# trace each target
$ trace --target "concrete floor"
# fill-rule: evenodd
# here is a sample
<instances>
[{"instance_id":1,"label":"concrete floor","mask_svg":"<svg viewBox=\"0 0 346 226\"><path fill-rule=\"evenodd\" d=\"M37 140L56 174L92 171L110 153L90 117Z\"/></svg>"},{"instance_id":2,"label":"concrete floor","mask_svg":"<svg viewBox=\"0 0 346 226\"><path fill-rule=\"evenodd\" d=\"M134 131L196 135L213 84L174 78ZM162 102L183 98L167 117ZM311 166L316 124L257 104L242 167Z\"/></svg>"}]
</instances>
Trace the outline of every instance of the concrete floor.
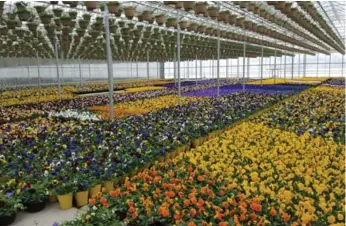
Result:
<instances>
[{"instance_id":1,"label":"concrete floor","mask_svg":"<svg viewBox=\"0 0 346 226\"><path fill-rule=\"evenodd\" d=\"M41 211L36 213L28 213L24 211L19 212L16 217L16 218L15 222L10 226L52 226L54 222L61 223L64 221L72 220L73 219L83 212L84 208L78 209L73 207L73 208L66 210L61 210L58 203L48 203L44 210Z\"/></svg>"}]
</instances>

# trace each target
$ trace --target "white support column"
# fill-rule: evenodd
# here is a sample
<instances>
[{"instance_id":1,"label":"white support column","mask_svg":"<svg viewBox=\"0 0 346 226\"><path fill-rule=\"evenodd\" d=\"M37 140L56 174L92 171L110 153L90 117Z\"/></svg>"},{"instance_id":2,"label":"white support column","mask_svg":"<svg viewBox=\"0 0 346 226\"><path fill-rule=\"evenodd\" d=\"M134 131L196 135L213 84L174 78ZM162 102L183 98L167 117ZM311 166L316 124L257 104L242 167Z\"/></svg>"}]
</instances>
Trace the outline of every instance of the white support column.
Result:
<instances>
[{"instance_id":1,"label":"white support column","mask_svg":"<svg viewBox=\"0 0 346 226\"><path fill-rule=\"evenodd\" d=\"M38 87L41 88L41 80L40 69L40 65L38 53L37 51L37 63L38 77Z\"/></svg>"},{"instance_id":2,"label":"white support column","mask_svg":"<svg viewBox=\"0 0 346 226\"><path fill-rule=\"evenodd\" d=\"M138 60L137 58L136 65L136 77L138 81L139 79L139 75L138 64Z\"/></svg>"},{"instance_id":3,"label":"white support column","mask_svg":"<svg viewBox=\"0 0 346 226\"><path fill-rule=\"evenodd\" d=\"M237 57L237 81L239 81L239 71L240 63L240 59L241 58Z\"/></svg>"},{"instance_id":4,"label":"white support column","mask_svg":"<svg viewBox=\"0 0 346 226\"><path fill-rule=\"evenodd\" d=\"M200 60L200 80L203 80L202 65L202 60Z\"/></svg>"},{"instance_id":5,"label":"white support column","mask_svg":"<svg viewBox=\"0 0 346 226\"><path fill-rule=\"evenodd\" d=\"M109 21L109 17L108 10L107 6L105 6L104 15L104 20L106 35L106 41L107 59L108 75L109 95L109 119L112 120L113 120L114 116L113 96L114 90L113 85L113 67L112 56L110 40Z\"/></svg>"},{"instance_id":6,"label":"white support column","mask_svg":"<svg viewBox=\"0 0 346 226\"><path fill-rule=\"evenodd\" d=\"M132 79L133 75L132 64L132 59L130 62L130 76Z\"/></svg>"},{"instance_id":7,"label":"white support column","mask_svg":"<svg viewBox=\"0 0 346 226\"><path fill-rule=\"evenodd\" d=\"M217 44L217 96L220 96L220 35L218 35Z\"/></svg>"},{"instance_id":8,"label":"white support column","mask_svg":"<svg viewBox=\"0 0 346 226\"><path fill-rule=\"evenodd\" d=\"M291 80L293 80L294 76L294 58L295 56L293 52L292 59L291 72Z\"/></svg>"},{"instance_id":9,"label":"white support column","mask_svg":"<svg viewBox=\"0 0 346 226\"><path fill-rule=\"evenodd\" d=\"M228 80L229 76L229 60L227 57L226 62L226 77Z\"/></svg>"},{"instance_id":10,"label":"white support column","mask_svg":"<svg viewBox=\"0 0 346 226\"><path fill-rule=\"evenodd\" d=\"M80 81L80 87L82 87L82 74L81 61L79 57L79 67Z\"/></svg>"},{"instance_id":11,"label":"white support column","mask_svg":"<svg viewBox=\"0 0 346 226\"><path fill-rule=\"evenodd\" d=\"M341 77L344 77L344 56L346 55L342 55L342 64Z\"/></svg>"},{"instance_id":12,"label":"white support column","mask_svg":"<svg viewBox=\"0 0 346 226\"><path fill-rule=\"evenodd\" d=\"M58 54L58 48L57 39L55 42L55 50L56 66L57 73L58 87L58 93L59 99L61 102L61 91L60 76L59 69Z\"/></svg>"},{"instance_id":13,"label":"white support column","mask_svg":"<svg viewBox=\"0 0 346 226\"><path fill-rule=\"evenodd\" d=\"M316 72L318 78L319 76L319 53L317 53L317 71ZM306 63L306 62L305 61L305 63ZM305 67L306 67L306 66L305 65Z\"/></svg>"},{"instance_id":14,"label":"white support column","mask_svg":"<svg viewBox=\"0 0 346 226\"><path fill-rule=\"evenodd\" d=\"M286 83L286 54L284 57L284 80Z\"/></svg>"},{"instance_id":15,"label":"white support column","mask_svg":"<svg viewBox=\"0 0 346 226\"><path fill-rule=\"evenodd\" d=\"M263 50L263 44L261 47L261 51L260 66L260 70L261 82L261 86L263 86L263 53L264 55Z\"/></svg>"},{"instance_id":16,"label":"white support column","mask_svg":"<svg viewBox=\"0 0 346 226\"><path fill-rule=\"evenodd\" d=\"M250 77L250 57L247 57L247 79L251 78Z\"/></svg>"},{"instance_id":17,"label":"white support column","mask_svg":"<svg viewBox=\"0 0 346 226\"><path fill-rule=\"evenodd\" d=\"M196 61L198 61L197 56L196 54L195 67L195 75L196 79L195 77L196 81L195 80L197 86L198 76L198 69L197 71L198 66L198 62Z\"/></svg>"},{"instance_id":18,"label":"white support column","mask_svg":"<svg viewBox=\"0 0 346 226\"><path fill-rule=\"evenodd\" d=\"M189 72L189 68L190 70L189 65L189 60L185 61L186 63L186 70L187 76L184 77L187 78L188 81L190 79Z\"/></svg>"},{"instance_id":19,"label":"white support column","mask_svg":"<svg viewBox=\"0 0 346 226\"><path fill-rule=\"evenodd\" d=\"M178 104L181 105L181 89L180 72L180 47L181 49L180 42L180 29L179 20L180 20L179 16L179 12L178 10L177 17L177 49L177 66L178 86Z\"/></svg>"},{"instance_id":20,"label":"white support column","mask_svg":"<svg viewBox=\"0 0 346 226\"><path fill-rule=\"evenodd\" d=\"M331 54L330 52L329 59L329 76L328 76L330 79L331 75Z\"/></svg>"},{"instance_id":21,"label":"white support column","mask_svg":"<svg viewBox=\"0 0 346 226\"><path fill-rule=\"evenodd\" d=\"M28 78L30 79L30 83L31 83L30 74L30 65L29 58L27 58L27 70Z\"/></svg>"},{"instance_id":22,"label":"white support column","mask_svg":"<svg viewBox=\"0 0 346 226\"><path fill-rule=\"evenodd\" d=\"M160 77L159 63L160 62L156 62L157 66L157 79L161 78Z\"/></svg>"},{"instance_id":23,"label":"white support column","mask_svg":"<svg viewBox=\"0 0 346 226\"><path fill-rule=\"evenodd\" d=\"M230 66L230 76L232 79L232 59L231 57Z\"/></svg>"},{"instance_id":24,"label":"white support column","mask_svg":"<svg viewBox=\"0 0 346 226\"><path fill-rule=\"evenodd\" d=\"M300 78L300 53L298 56L298 78Z\"/></svg>"},{"instance_id":25,"label":"white support column","mask_svg":"<svg viewBox=\"0 0 346 226\"><path fill-rule=\"evenodd\" d=\"M147 86L149 86L149 79L150 81L149 76L149 50L147 53Z\"/></svg>"},{"instance_id":26,"label":"white support column","mask_svg":"<svg viewBox=\"0 0 346 226\"><path fill-rule=\"evenodd\" d=\"M275 47L275 51L274 49L275 53L274 60L274 71L273 75L274 79L274 86L276 83L276 79L277 69L276 65L277 66L276 64L277 60L277 51Z\"/></svg>"},{"instance_id":27,"label":"white support column","mask_svg":"<svg viewBox=\"0 0 346 226\"><path fill-rule=\"evenodd\" d=\"M244 40L243 47L243 80L242 83L243 81L242 89L244 93L245 91L245 74L246 70L245 72L246 62L246 43Z\"/></svg>"},{"instance_id":28,"label":"white support column","mask_svg":"<svg viewBox=\"0 0 346 226\"><path fill-rule=\"evenodd\" d=\"M89 60L89 66L88 64L89 68L89 80L91 80L91 65Z\"/></svg>"},{"instance_id":29,"label":"white support column","mask_svg":"<svg viewBox=\"0 0 346 226\"><path fill-rule=\"evenodd\" d=\"M212 65L212 77L214 80L214 57L213 55L211 63Z\"/></svg>"},{"instance_id":30,"label":"white support column","mask_svg":"<svg viewBox=\"0 0 346 226\"><path fill-rule=\"evenodd\" d=\"M174 55L173 64L174 74L174 78L175 88L177 85L177 74L176 65L177 67L176 61L177 63L176 58L176 52Z\"/></svg>"}]
</instances>

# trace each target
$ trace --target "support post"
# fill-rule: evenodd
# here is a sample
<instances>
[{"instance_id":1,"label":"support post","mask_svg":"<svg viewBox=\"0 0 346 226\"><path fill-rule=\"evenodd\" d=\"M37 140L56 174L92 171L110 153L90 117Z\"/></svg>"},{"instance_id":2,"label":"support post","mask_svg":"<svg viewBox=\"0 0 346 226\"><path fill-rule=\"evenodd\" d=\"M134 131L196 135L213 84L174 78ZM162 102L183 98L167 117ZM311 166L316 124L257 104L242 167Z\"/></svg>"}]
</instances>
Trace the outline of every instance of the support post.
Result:
<instances>
[{"instance_id":1,"label":"support post","mask_svg":"<svg viewBox=\"0 0 346 226\"><path fill-rule=\"evenodd\" d=\"M133 75L132 64L132 59L130 62L130 76L132 79Z\"/></svg>"},{"instance_id":2,"label":"support post","mask_svg":"<svg viewBox=\"0 0 346 226\"><path fill-rule=\"evenodd\" d=\"M57 72L58 88L58 93L59 99L61 102L61 91L60 76L59 69L58 54L58 43L56 42L58 42L56 39L55 44L55 50L56 66Z\"/></svg>"},{"instance_id":3,"label":"support post","mask_svg":"<svg viewBox=\"0 0 346 226\"><path fill-rule=\"evenodd\" d=\"M300 76L300 53L298 56L298 79Z\"/></svg>"},{"instance_id":4,"label":"support post","mask_svg":"<svg viewBox=\"0 0 346 226\"><path fill-rule=\"evenodd\" d=\"M113 121L114 115L113 96L114 89L113 86L113 67L112 56L110 40L109 21L108 17L109 19L108 9L106 5L105 7L104 16L104 20L106 35L106 40L107 60L108 73L109 93L109 119Z\"/></svg>"},{"instance_id":5,"label":"support post","mask_svg":"<svg viewBox=\"0 0 346 226\"><path fill-rule=\"evenodd\" d=\"M204 79L203 78L202 69L202 60L200 60L200 80Z\"/></svg>"},{"instance_id":6,"label":"support post","mask_svg":"<svg viewBox=\"0 0 346 226\"><path fill-rule=\"evenodd\" d=\"M39 60L38 51L36 55L37 55L37 63L38 77L38 87L41 88L41 81L40 68L40 64Z\"/></svg>"},{"instance_id":7,"label":"support post","mask_svg":"<svg viewBox=\"0 0 346 226\"><path fill-rule=\"evenodd\" d=\"M138 81L139 79L139 75L138 64L138 60L137 58L136 65L136 77Z\"/></svg>"},{"instance_id":8,"label":"support post","mask_svg":"<svg viewBox=\"0 0 346 226\"><path fill-rule=\"evenodd\" d=\"M319 76L319 53L317 53L317 70L316 75L317 73L317 79ZM306 69L306 64L305 66L305 71ZM305 62L304 62L305 64L307 63ZM306 59L305 60L306 62Z\"/></svg>"},{"instance_id":9,"label":"support post","mask_svg":"<svg viewBox=\"0 0 346 226\"><path fill-rule=\"evenodd\" d=\"M293 80L294 76L294 58L295 56L293 52L292 59L291 72L291 80Z\"/></svg>"},{"instance_id":10,"label":"support post","mask_svg":"<svg viewBox=\"0 0 346 226\"><path fill-rule=\"evenodd\" d=\"M196 84L197 86L198 76L198 69L197 71L198 65L197 66L198 62L197 56L196 54L195 66L195 70Z\"/></svg>"},{"instance_id":11,"label":"support post","mask_svg":"<svg viewBox=\"0 0 346 226\"><path fill-rule=\"evenodd\" d=\"M147 52L147 86L149 86L149 52Z\"/></svg>"},{"instance_id":12,"label":"support post","mask_svg":"<svg viewBox=\"0 0 346 226\"><path fill-rule=\"evenodd\" d=\"M160 77L159 63L160 62L156 62L157 68L157 79L161 78Z\"/></svg>"},{"instance_id":13,"label":"support post","mask_svg":"<svg viewBox=\"0 0 346 226\"><path fill-rule=\"evenodd\" d=\"M31 83L30 74L30 65L29 58L27 58L27 72L29 80L30 84Z\"/></svg>"},{"instance_id":14,"label":"support post","mask_svg":"<svg viewBox=\"0 0 346 226\"><path fill-rule=\"evenodd\" d=\"M238 56L237 61L237 81L239 81L239 71L240 63L240 59Z\"/></svg>"},{"instance_id":15,"label":"support post","mask_svg":"<svg viewBox=\"0 0 346 226\"><path fill-rule=\"evenodd\" d=\"M250 75L250 57L247 57L247 79L249 79Z\"/></svg>"},{"instance_id":16,"label":"support post","mask_svg":"<svg viewBox=\"0 0 346 226\"><path fill-rule=\"evenodd\" d=\"M174 74L174 78L175 88L177 85L177 74L176 71L177 73L176 66L177 66L176 63L176 52L174 55L173 64Z\"/></svg>"},{"instance_id":17,"label":"support post","mask_svg":"<svg viewBox=\"0 0 346 226\"><path fill-rule=\"evenodd\" d=\"M89 60L89 66L88 64L89 68L89 80L91 80L91 65Z\"/></svg>"},{"instance_id":18,"label":"support post","mask_svg":"<svg viewBox=\"0 0 346 226\"><path fill-rule=\"evenodd\" d=\"M178 84L178 104L181 105L181 89L180 72L180 40L180 32L179 17L179 13L178 11L177 18L177 50L177 68Z\"/></svg>"},{"instance_id":19,"label":"support post","mask_svg":"<svg viewBox=\"0 0 346 226\"><path fill-rule=\"evenodd\" d=\"M331 76L331 53L329 56L329 79Z\"/></svg>"},{"instance_id":20,"label":"support post","mask_svg":"<svg viewBox=\"0 0 346 226\"><path fill-rule=\"evenodd\" d=\"M276 66L277 56L277 51L275 47L274 53L275 51L274 64L274 71L273 75L274 79L274 86L276 83L276 71L277 73L276 68L277 64Z\"/></svg>"},{"instance_id":21,"label":"support post","mask_svg":"<svg viewBox=\"0 0 346 226\"><path fill-rule=\"evenodd\" d=\"M218 32L217 45L217 96L220 96L220 32ZM216 3L218 4L218 11L220 8L220 2ZM220 23L218 20L218 29L220 29Z\"/></svg>"},{"instance_id":22,"label":"support post","mask_svg":"<svg viewBox=\"0 0 346 226\"><path fill-rule=\"evenodd\" d=\"M80 80L80 87L82 87L82 74L81 61L79 57L79 66Z\"/></svg>"},{"instance_id":23,"label":"support post","mask_svg":"<svg viewBox=\"0 0 346 226\"><path fill-rule=\"evenodd\" d=\"M226 62L226 77L228 80L229 76L229 72L228 74L229 68L229 60L227 57Z\"/></svg>"},{"instance_id":24,"label":"support post","mask_svg":"<svg viewBox=\"0 0 346 226\"><path fill-rule=\"evenodd\" d=\"M341 77L344 77L344 56L346 55L342 55L342 66Z\"/></svg>"},{"instance_id":25,"label":"support post","mask_svg":"<svg viewBox=\"0 0 346 226\"><path fill-rule=\"evenodd\" d=\"M243 47L243 80L242 83L243 81L242 89L244 93L245 91L245 74L246 70L245 72L246 60L246 43L244 40Z\"/></svg>"},{"instance_id":26,"label":"support post","mask_svg":"<svg viewBox=\"0 0 346 226\"><path fill-rule=\"evenodd\" d=\"M261 86L263 86L263 44L261 47L261 53L260 66L261 64L260 69L261 82Z\"/></svg>"},{"instance_id":27,"label":"support post","mask_svg":"<svg viewBox=\"0 0 346 226\"><path fill-rule=\"evenodd\" d=\"M212 77L214 80L214 57L213 55L211 63L212 67Z\"/></svg>"},{"instance_id":28,"label":"support post","mask_svg":"<svg viewBox=\"0 0 346 226\"><path fill-rule=\"evenodd\" d=\"M284 57L284 80L286 83L286 54Z\"/></svg>"}]
</instances>

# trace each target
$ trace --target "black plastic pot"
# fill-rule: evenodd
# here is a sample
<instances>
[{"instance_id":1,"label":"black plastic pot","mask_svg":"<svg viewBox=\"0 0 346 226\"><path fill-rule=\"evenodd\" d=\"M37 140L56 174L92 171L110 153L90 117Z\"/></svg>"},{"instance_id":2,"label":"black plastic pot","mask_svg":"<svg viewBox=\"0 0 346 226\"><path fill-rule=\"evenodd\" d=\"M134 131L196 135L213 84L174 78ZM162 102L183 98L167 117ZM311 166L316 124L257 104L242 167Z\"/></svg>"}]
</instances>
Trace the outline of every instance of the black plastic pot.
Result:
<instances>
[{"instance_id":1,"label":"black plastic pot","mask_svg":"<svg viewBox=\"0 0 346 226\"><path fill-rule=\"evenodd\" d=\"M46 205L46 202L44 201L40 201L42 202L34 202L28 203L24 203L25 209L26 212L33 213L38 212L44 209Z\"/></svg>"},{"instance_id":2,"label":"black plastic pot","mask_svg":"<svg viewBox=\"0 0 346 226\"><path fill-rule=\"evenodd\" d=\"M16 215L16 213L14 213L10 216L0 216L0 226L6 226L11 224L15 221Z\"/></svg>"}]
</instances>

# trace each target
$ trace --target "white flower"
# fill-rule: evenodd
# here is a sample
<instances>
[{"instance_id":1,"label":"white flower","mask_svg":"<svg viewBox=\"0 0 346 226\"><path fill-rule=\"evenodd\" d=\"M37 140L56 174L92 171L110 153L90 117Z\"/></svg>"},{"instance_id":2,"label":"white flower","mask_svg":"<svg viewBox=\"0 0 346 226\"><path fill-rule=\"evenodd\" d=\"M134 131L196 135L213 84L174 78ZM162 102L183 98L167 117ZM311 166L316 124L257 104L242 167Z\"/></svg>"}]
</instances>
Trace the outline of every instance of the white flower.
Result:
<instances>
[{"instance_id":1,"label":"white flower","mask_svg":"<svg viewBox=\"0 0 346 226\"><path fill-rule=\"evenodd\" d=\"M97 207L95 206L92 207L93 210L97 210Z\"/></svg>"},{"instance_id":2,"label":"white flower","mask_svg":"<svg viewBox=\"0 0 346 226\"><path fill-rule=\"evenodd\" d=\"M46 169L44 172L44 176L46 176L47 177L49 173Z\"/></svg>"}]
</instances>

